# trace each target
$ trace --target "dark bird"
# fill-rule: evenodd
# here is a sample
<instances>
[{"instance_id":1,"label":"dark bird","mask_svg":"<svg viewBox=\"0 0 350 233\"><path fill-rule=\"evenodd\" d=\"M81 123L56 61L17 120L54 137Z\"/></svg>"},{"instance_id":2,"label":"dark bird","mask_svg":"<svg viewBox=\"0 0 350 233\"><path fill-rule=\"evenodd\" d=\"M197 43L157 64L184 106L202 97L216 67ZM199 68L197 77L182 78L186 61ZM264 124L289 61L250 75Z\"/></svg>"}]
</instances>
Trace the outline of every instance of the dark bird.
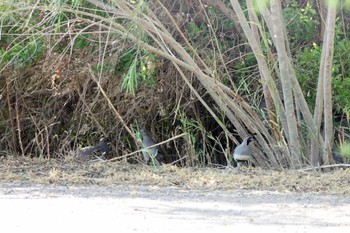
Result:
<instances>
[{"instance_id":1,"label":"dark bird","mask_svg":"<svg viewBox=\"0 0 350 233\"><path fill-rule=\"evenodd\" d=\"M76 156L79 158L88 159L98 156L96 157L103 157L108 155L109 151L109 147L108 142L106 138L102 138L99 142L99 143L93 146L88 146L77 150Z\"/></svg>"},{"instance_id":2,"label":"dark bird","mask_svg":"<svg viewBox=\"0 0 350 233\"><path fill-rule=\"evenodd\" d=\"M141 129L140 132L140 133L142 136L142 142L141 140L142 146L142 150L143 158L147 165L150 162L154 163L159 164L157 158L159 148L160 147L156 146L150 148L146 148L155 145L156 143L149 135L146 130Z\"/></svg>"},{"instance_id":3,"label":"dark bird","mask_svg":"<svg viewBox=\"0 0 350 233\"><path fill-rule=\"evenodd\" d=\"M251 149L249 147L250 142L256 140L254 136L255 135L251 135L245 138L244 138L243 142L235 148L233 153L233 157L237 164L237 167L240 167L242 163L247 162L249 163L252 159L253 158Z\"/></svg>"}]
</instances>

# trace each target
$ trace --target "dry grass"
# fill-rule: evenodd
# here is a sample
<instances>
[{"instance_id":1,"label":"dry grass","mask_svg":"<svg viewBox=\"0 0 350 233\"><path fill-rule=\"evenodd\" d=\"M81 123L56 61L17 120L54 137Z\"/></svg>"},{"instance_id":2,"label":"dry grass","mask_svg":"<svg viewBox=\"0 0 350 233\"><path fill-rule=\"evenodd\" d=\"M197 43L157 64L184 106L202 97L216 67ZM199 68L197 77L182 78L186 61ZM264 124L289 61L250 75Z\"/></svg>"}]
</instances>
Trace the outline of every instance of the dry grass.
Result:
<instances>
[{"instance_id":1,"label":"dry grass","mask_svg":"<svg viewBox=\"0 0 350 233\"><path fill-rule=\"evenodd\" d=\"M170 186L192 189L221 189L230 190L234 189L267 190L287 192L318 192L350 194L350 169L340 169L327 173L302 172L292 171L279 171L265 170L258 168L239 171L235 169L193 168L183 168L167 165L158 168L154 168L143 165L133 165L115 162L111 163L79 163L71 159L57 160L18 158L10 157L2 159L0 167L0 179L4 182L24 181L28 182L46 184L71 185L87 185L92 184L106 186L131 185Z\"/></svg>"}]
</instances>

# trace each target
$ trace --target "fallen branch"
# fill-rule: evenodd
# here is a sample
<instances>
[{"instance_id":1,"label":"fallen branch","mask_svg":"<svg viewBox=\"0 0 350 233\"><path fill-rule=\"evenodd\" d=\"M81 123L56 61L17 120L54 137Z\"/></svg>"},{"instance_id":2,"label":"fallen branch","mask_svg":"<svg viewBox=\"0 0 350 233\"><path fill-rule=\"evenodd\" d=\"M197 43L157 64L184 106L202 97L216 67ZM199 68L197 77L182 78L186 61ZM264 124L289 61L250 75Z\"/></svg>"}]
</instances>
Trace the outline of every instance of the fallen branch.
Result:
<instances>
[{"instance_id":1,"label":"fallen branch","mask_svg":"<svg viewBox=\"0 0 350 233\"><path fill-rule=\"evenodd\" d=\"M339 167L346 168L350 168L350 164L335 164L331 165L326 165L315 167L310 167L296 170L298 171L302 171L317 170L327 168Z\"/></svg>"}]
</instances>

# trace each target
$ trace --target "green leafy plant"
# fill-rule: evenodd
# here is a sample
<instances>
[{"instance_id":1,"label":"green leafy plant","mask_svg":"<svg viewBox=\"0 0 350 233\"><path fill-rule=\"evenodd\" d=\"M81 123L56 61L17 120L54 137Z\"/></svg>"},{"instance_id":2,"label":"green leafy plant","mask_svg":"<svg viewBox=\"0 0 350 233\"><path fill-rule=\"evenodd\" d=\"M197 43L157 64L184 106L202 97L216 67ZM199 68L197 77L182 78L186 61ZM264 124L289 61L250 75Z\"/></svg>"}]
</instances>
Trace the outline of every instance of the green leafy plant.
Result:
<instances>
[{"instance_id":1,"label":"green leafy plant","mask_svg":"<svg viewBox=\"0 0 350 233\"><path fill-rule=\"evenodd\" d=\"M333 62L333 68L332 72L333 80L332 84L333 88L333 93L334 107L337 113L350 115L350 99L348 98L350 95L350 64L346 61L350 61L350 42L346 39L339 37L340 31L337 30L339 40L335 40L335 48ZM317 85L319 75L320 57L322 52L320 46L315 43L314 42L311 48L305 47L298 53L296 55L297 60L296 64L297 68L297 76L300 84L304 92L308 104L313 108L315 104ZM337 25L338 29L342 25Z\"/></svg>"},{"instance_id":2,"label":"green leafy plant","mask_svg":"<svg viewBox=\"0 0 350 233\"><path fill-rule=\"evenodd\" d=\"M341 145L340 149L340 153L344 160L346 160L343 162L350 163L350 143L346 142L345 143Z\"/></svg>"},{"instance_id":3,"label":"green leafy plant","mask_svg":"<svg viewBox=\"0 0 350 233\"><path fill-rule=\"evenodd\" d=\"M304 93L304 95L309 105L310 106L314 106L316 100L317 82L319 75L319 70L321 53L321 49L315 42L311 48L306 47L299 52L296 56L298 61L296 64L297 66L297 70L296 74L298 78L300 84Z\"/></svg>"},{"instance_id":4,"label":"green leafy plant","mask_svg":"<svg viewBox=\"0 0 350 233\"><path fill-rule=\"evenodd\" d=\"M21 43L17 43L7 49L7 50L3 48L0 49L0 61L2 64L11 65L15 68L18 68L26 66L32 64L33 62L38 60L41 56L45 48L42 38L33 36L34 37L30 37L26 40Z\"/></svg>"},{"instance_id":5,"label":"green leafy plant","mask_svg":"<svg viewBox=\"0 0 350 233\"><path fill-rule=\"evenodd\" d=\"M114 74L122 73L122 89L127 90L125 91L134 95L136 91L140 84L153 85L155 84L155 79L156 70L154 65L155 61L155 56L150 53L143 52L140 50L130 49L123 55L117 65L118 69Z\"/></svg>"},{"instance_id":6,"label":"green leafy plant","mask_svg":"<svg viewBox=\"0 0 350 233\"><path fill-rule=\"evenodd\" d=\"M314 41L315 31L319 25L319 17L317 11L308 1L303 9L300 7L297 1L293 0L288 7L286 7L283 11L286 22L287 29L289 33L289 37L291 42L297 44L305 44L305 42Z\"/></svg>"}]
</instances>

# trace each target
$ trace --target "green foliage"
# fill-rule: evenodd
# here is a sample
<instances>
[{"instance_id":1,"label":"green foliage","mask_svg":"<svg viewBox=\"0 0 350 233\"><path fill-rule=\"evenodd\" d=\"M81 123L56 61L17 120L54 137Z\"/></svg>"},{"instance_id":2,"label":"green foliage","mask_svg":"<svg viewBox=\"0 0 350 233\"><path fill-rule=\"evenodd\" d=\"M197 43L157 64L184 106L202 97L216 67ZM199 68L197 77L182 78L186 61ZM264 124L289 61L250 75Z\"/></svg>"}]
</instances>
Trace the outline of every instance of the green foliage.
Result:
<instances>
[{"instance_id":1,"label":"green foliage","mask_svg":"<svg viewBox=\"0 0 350 233\"><path fill-rule=\"evenodd\" d=\"M236 69L235 76L236 77L246 78L249 74L250 76L251 72L250 68L255 66L257 63L254 54L250 54L246 56L241 58L235 65L235 71Z\"/></svg>"},{"instance_id":2,"label":"green foliage","mask_svg":"<svg viewBox=\"0 0 350 233\"><path fill-rule=\"evenodd\" d=\"M13 65L14 68L18 68L32 64L33 62L38 60L41 56L44 50L45 46L43 45L43 41L41 37L33 37L35 36L28 38L29 39L21 42L23 43L17 43L13 45L13 46L6 50L3 48L0 49L0 63L4 65L6 64L9 65Z\"/></svg>"},{"instance_id":3,"label":"green foliage","mask_svg":"<svg viewBox=\"0 0 350 233\"><path fill-rule=\"evenodd\" d=\"M348 62L350 58L348 58L350 51L350 42L346 40L336 41L333 62L333 68L332 72L333 80L333 97L335 110L340 113L350 114L350 75L349 71L350 67ZM321 52L321 48L317 45L315 43L311 49L305 48L298 54L296 56L298 61L297 63L297 75L298 79L308 103L313 108L314 108L316 95L319 72Z\"/></svg>"},{"instance_id":4,"label":"green foliage","mask_svg":"<svg viewBox=\"0 0 350 233\"><path fill-rule=\"evenodd\" d=\"M76 37L74 41L73 49L83 49L87 47L90 43L89 44L89 39L90 35L80 35Z\"/></svg>"},{"instance_id":5,"label":"green foliage","mask_svg":"<svg viewBox=\"0 0 350 233\"><path fill-rule=\"evenodd\" d=\"M269 3L269 0L253 0L253 6L256 13L258 15L260 14L259 7L259 5L264 5L268 7Z\"/></svg>"},{"instance_id":6,"label":"green foliage","mask_svg":"<svg viewBox=\"0 0 350 233\"><path fill-rule=\"evenodd\" d=\"M343 3L345 9L349 12L350 10L350 0L344 0Z\"/></svg>"},{"instance_id":7,"label":"green foliage","mask_svg":"<svg viewBox=\"0 0 350 233\"><path fill-rule=\"evenodd\" d=\"M116 65L117 70L115 70L115 75L121 73L123 77L122 84L122 89L127 90L125 91L134 95L137 89L140 85L140 83L152 86L155 85L155 79L156 70L154 65L155 63L155 56L152 54L147 52L143 52L140 50L133 49L129 49L128 51L124 53L120 60Z\"/></svg>"},{"instance_id":8,"label":"green foliage","mask_svg":"<svg viewBox=\"0 0 350 233\"><path fill-rule=\"evenodd\" d=\"M350 97L349 99L350 93L350 77L343 79L337 77L333 79L334 98L333 96L334 106L335 107L337 112L344 113L349 116L350 112Z\"/></svg>"},{"instance_id":9,"label":"green foliage","mask_svg":"<svg viewBox=\"0 0 350 233\"><path fill-rule=\"evenodd\" d=\"M345 143L341 145L340 149L340 153L345 161L346 163L350 163L350 143L346 142Z\"/></svg>"},{"instance_id":10,"label":"green foliage","mask_svg":"<svg viewBox=\"0 0 350 233\"><path fill-rule=\"evenodd\" d=\"M297 60L296 64L297 66L296 74L305 96L308 105L312 107L312 110L315 105L317 88L317 83L319 75L319 71L321 54L322 53L321 49L318 45L314 43L312 48L305 47L299 52L301 53L296 54Z\"/></svg>"},{"instance_id":11,"label":"green foliage","mask_svg":"<svg viewBox=\"0 0 350 233\"><path fill-rule=\"evenodd\" d=\"M234 73L234 82L237 84L238 90L242 96L250 95L251 93L251 88L256 80L252 78L252 73L256 72L257 66L257 62L255 57L254 54L249 54L241 58L235 63L234 68L235 72Z\"/></svg>"},{"instance_id":12,"label":"green foliage","mask_svg":"<svg viewBox=\"0 0 350 233\"><path fill-rule=\"evenodd\" d=\"M305 8L299 7L298 2L293 0L288 7L284 8L283 12L287 28L289 39L293 44L304 44L313 41L315 36L315 31L319 25L319 17L317 11L313 8L309 2L306 3Z\"/></svg>"},{"instance_id":13,"label":"green foliage","mask_svg":"<svg viewBox=\"0 0 350 233\"><path fill-rule=\"evenodd\" d=\"M342 22L338 20L336 27L336 31L334 49L334 53L332 69L333 84L333 93L334 107L337 112L341 114L344 113L348 115L350 114L350 63L348 62L350 59L350 42L346 37L342 31L343 29ZM298 50L296 50L295 55L297 61L295 63L297 76L309 106L313 109L315 105L318 79L319 75L320 63L322 48L315 42L310 46L306 46ZM289 27L289 35L296 35L292 38L302 44L306 42L312 41L310 35L314 35L314 32L306 33L307 31L312 29L314 24L312 23L313 19L312 18L310 23L306 23L305 32L301 33L300 29L302 25L297 25L293 27ZM300 12L308 12L312 15L314 14L314 10L309 9L308 3L306 9ZM297 10L285 9L288 12L293 12ZM302 21L306 22L308 20L304 18ZM293 48L297 48L295 44Z\"/></svg>"},{"instance_id":14,"label":"green foliage","mask_svg":"<svg viewBox=\"0 0 350 233\"><path fill-rule=\"evenodd\" d=\"M206 162L210 163L213 161L208 161L214 159L211 155L211 146L205 142L208 142L208 139L213 141L218 139L213 136L212 132L208 131L207 130L204 124L204 119L196 119L188 116L184 111L180 110L178 113L178 118L180 122L182 132L186 133L188 134L184 136L186 147L184 153L189 155L191 161L193 165L197 163L201 164L205 164Z\"/></svg>"},{"instance_id":15,"label":"green foliage","mask_svg":"<svg viewBox=\"0 0 350 233\"><path fill-rule=\"evenodd\" d=\"M188 34L190 37L191 38L195 38L201 36L205 36L203 35L207 33L206 25L203 23L201 23L198 27L197 25L193 20L186 24L188 32Z\"/></svg>"},{"instance_id":16,"label":"green foliage","mask_svg":"<svg viewBox=\"0 0 350 233\"><path fill-rule=\"evenodd\" d=\"M16 19L12 11L14 10L14 8L13 3L12 3L9 1L5 1L0 3L0 20L3 28L3 24L4 25L6 25L11 24L16 22ZM2 28L1 28L2 31L4 29Z\"/></svg>"},{"instance_id":17,"label":"green foliage","mask_svg":"<svg viewBox=\"0 0 350 233\"><path fill-rule=\"evenodd\" d=\"M341 1L338 0L325 0L325 2L327 6L327 7L331 7L336 8L338 5L339 7L339 2ZM344 0L346 1L348 0Z\"/></svg>"}]
</instances>

